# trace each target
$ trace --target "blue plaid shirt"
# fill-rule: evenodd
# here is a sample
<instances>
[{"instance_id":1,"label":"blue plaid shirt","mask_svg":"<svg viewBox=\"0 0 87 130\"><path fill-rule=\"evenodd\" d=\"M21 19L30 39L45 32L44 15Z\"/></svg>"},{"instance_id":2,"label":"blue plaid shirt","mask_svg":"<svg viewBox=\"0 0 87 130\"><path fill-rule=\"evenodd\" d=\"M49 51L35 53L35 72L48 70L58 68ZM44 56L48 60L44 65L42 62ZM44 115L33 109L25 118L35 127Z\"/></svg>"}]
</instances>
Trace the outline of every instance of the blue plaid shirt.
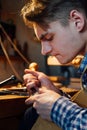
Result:
<instances>
[{"instance_id":1,"label":"blue plaid shirt","mask_svg":"<svg viewBox=\"0 0 87 130\"><path fill-rule=\"evenodd\" d=\"M65 97L66 96L61 96L54 104L51 111L51 118L53 122L59 126L64 130L87 130L87 108L83 108L79 106L75 103L71 102L70 99ZM87 69L84 68L86 68L87 62L87 53L82 61L78 71L79 71L79 72L82 76L81 75L83 87L85 90L87 87L85 84L85 82L87 78L86 73L85 76L84 75L85 72L87 72L87 71L83 71Z\"/></svg>"}]
</instances>

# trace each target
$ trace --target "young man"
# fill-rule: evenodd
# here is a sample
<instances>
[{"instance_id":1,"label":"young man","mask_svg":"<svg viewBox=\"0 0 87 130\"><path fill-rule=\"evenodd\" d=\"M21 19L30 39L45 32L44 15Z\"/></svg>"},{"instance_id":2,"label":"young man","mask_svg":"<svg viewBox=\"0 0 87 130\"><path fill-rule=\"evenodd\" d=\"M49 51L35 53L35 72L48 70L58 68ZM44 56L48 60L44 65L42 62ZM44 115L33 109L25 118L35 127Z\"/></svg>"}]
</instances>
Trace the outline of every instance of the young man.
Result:
<instances>
[{"instance_id":1,"label":"young man","mask_svg":"<svg viewBox=\"0 0 87 130\"><path fill-rule=\"evenodd\" d=\"M32 26L38 39L41 41L42 49L42 54L44 55L49 54L56 57L60 63L65 64L73 60L78 54L82 54L85 56L83 60L79 69L80 73L81 75L82 73L82 81L83 89L87 90L86 79L86 71L84 71L86 66L87 54L86 56L87 48L87 12L86 8L87 8L86 0L32 0L27 4L26 4L22 10L23 19L28 26ZM28 90L31 91L32 86L33 87L39 92L34 95L30 96L26 101L26 105L27 104L33 103L33 107L35 108L37 112L42 118L53 121L53 122L59 126L64 130L87 130L87 109L82 108L76 104L70 101L70 99L66 97L61 95L59 90L56 89L54 85L45 74L41 73L42 72L33 71L26 69L25 72L24 79L24 83L25 81ZM85 72L85 77L84 75Z\"/></svg>"}]
</instances>

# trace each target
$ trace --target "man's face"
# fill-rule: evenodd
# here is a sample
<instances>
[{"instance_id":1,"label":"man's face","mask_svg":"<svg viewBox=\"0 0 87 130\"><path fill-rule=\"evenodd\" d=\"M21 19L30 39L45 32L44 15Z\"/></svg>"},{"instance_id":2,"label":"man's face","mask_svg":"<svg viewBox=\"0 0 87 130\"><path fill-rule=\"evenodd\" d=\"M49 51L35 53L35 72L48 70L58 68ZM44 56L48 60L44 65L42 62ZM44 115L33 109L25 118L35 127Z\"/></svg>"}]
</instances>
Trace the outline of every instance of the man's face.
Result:
<instances>
[{"instance_id":1,"label":"man's face","mask_svg":"<svg viewBox=\"0 0 87 130\"><path fill-rule=\"evenodd\" d=\"M37 37L41 42L42 47L42 51L41 51L43 55L49 54L56 57L59 61L60 63L65 64L69 62L78 54L79 54L79 53L83 47L83 43L81 39L80 35L75 26L74 22L70 22L68 26L63 26L57 21L58 22L53 22L49 24L49 28L45 29L47 30L42 29L39 25L35 24L34 25L34 30Z\"/></svg>"}]
</instances>

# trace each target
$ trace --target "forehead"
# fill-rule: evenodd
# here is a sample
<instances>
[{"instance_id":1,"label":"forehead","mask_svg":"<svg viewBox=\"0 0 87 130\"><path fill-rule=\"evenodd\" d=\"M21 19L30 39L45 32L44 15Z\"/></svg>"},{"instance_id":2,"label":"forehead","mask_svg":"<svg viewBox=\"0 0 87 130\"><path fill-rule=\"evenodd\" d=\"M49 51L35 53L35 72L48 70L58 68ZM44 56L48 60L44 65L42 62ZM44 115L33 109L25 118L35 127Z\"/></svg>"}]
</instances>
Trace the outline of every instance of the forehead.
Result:
<instances>
[{"instance_id":1,"label":"forehead","mask_svg":"<svg viewBox=\"0 0 87 130\"><path fill-rule=\"evenodd\" d=\"M39 36L44 35L50 32L50 28L44 28L40 26L37 24L33 24L34 30L35 33L37 37L41 37Z\"/></svg>"},{"instance_id":2,"label":"forehead","mask_svg":"<svg viewBox=\"0 0 87 130\"><path fill-rule=\"evenodd\" d=\"M63 32L61 31L65 29L64 28L61 24L61 23L57 21L55 22L51 22L48 27L44 27L44 28L40 26L37 24L33 24L34 31L38 39L40 40L40 38L46 36L46 34L56 34L60 32Z\"/></svg>"},{"instance_id":3,"label":"forehead","mask_svg":"<svg viewBox=\"0 0 87 130\"><path fill-rule=\"evenodd\" d=\"M44 27L39 25L35 23L34 22L33 26L35 33L39 33L37 34L41 33L50 32L48 33L53 32L54 32L58 30L61 30L61 28L64 28L59 21L54 21L56 22L52 22L47 25L49 26L44 26Z\"/></svg>"}]
</instances>

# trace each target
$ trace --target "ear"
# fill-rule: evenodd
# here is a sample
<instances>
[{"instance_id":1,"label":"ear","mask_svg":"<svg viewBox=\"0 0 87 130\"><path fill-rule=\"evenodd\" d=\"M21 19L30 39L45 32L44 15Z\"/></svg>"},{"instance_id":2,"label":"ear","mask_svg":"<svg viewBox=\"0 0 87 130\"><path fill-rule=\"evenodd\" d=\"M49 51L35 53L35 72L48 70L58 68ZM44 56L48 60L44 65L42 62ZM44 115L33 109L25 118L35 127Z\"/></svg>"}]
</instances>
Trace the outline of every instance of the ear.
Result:
<instances>
[{"instance_id":1,"label":"ear","mask_svg":"<svg viewBox=\"0 0 87 130\"><path fill-rule=\"evenodd\" d=\"M78 31L80 32L84 29L85 23L85 16L80 12L76 10L72 10L70 13L70 21L71 19L74 23Z\"/></svg>"}]
</instances>

